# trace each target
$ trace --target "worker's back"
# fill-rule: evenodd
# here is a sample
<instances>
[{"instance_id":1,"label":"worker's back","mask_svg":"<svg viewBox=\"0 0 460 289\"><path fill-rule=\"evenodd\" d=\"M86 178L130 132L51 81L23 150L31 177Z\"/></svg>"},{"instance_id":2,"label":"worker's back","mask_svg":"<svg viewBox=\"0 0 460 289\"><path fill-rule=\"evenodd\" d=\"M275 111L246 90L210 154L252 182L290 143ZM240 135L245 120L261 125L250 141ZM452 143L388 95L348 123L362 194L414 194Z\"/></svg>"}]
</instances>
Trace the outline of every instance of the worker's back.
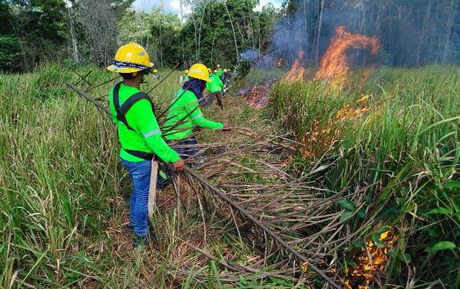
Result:
<instances>
[{"instance_id":1,"label":"worker's back","mask_svg":"<svg viewBox=\"0 0 460 289\"><path fill-rule=\"evenodd\" d=\"M206 89L212 93L222 91L224 88L224 86L220 78L220 77L215 74L214 74L210 76L211 81L206 83Z\"/></svg>"}]
</instances>

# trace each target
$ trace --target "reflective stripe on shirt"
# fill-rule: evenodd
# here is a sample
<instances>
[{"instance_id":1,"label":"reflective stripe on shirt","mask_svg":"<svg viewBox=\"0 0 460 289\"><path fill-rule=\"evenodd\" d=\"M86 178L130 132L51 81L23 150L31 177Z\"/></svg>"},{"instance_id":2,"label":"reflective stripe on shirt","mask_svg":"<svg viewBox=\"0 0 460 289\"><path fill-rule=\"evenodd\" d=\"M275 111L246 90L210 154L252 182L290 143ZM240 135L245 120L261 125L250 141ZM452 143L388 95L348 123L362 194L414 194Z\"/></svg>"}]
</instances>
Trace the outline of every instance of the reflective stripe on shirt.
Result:
<instances>
[{"instance_id":1,"label":"reflective stripe on shirt","mask_svg":"<svg viewBox=\"0 0 460 289\"><path fill-rule=\"evenodd\" d=\"M191 119L192 121L197 119L203 117L203 114L201 113L197 115Z\"/></svg>"},{"instance_id":2,"label":"reflective stripe on shirt","mask_svg":"<svg viewBox=\"0 0 460 289\"><path fill-rule=\"evenodd\" d=\"M161 131L160 129L156 129L152 131L142 135L144 136L142 137L147 138L151 136L162 132Z\"/></svg>"}]
</instances>

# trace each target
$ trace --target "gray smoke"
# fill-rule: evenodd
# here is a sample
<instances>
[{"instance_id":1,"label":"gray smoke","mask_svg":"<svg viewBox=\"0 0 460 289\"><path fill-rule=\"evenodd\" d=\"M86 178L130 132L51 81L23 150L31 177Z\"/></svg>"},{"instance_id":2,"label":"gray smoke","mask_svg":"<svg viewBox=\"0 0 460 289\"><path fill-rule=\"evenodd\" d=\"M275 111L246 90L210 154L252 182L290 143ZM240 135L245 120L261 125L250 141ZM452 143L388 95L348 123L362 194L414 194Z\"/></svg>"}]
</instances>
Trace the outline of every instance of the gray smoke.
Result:
<instances>
[{"instance_id":1,"label":"gray smoke","mask_svg":"<svg viewBox=\"0 0 460 289\"><path fill-rule=\"evenodd\" d=\"M277 23L270 50L267 56L261 57L257 67L272 66L274 61L281 58L288 66L296 58L298 50L303 49L305 58L304 62L310 64L317 63L329 45L337 25L344 25L347 32L379 37L381 45L379 52L376 56L370 56L368 50L349 48L347 52L350 60L354 65L367 65L375 63L396 66L413 66L429 64L450 63L460 63L460 5L459 1L445 0L429 1L431 0L410 1L382 0L366 1L328 0L298 0L289 2L283 7L285 15ZM320 14L322 10L321 28L318 34ZM322 9L319 3L324 3Z\"/></svg>"}]
</instances>

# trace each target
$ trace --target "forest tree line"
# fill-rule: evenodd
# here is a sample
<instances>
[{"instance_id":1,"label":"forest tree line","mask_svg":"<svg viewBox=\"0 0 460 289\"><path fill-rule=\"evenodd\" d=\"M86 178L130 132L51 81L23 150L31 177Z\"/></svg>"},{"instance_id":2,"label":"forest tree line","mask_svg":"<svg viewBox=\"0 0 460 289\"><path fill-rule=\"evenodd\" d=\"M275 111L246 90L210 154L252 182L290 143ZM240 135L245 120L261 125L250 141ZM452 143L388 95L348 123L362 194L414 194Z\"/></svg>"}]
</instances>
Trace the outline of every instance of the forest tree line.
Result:
<instances>
[{"instance_id":1,"label":"forest tree line","mask_svg":"<svg viewBox=\"0 0 460 289\"><path fill-rule=\"evenodd\" d=\"M72 64L92 64L103 67L111 63L114 54L119 45L132 41L137 42L146 47L157 67L174 66L179 63L183 69L197 61L212 65L219 64L230 67L243 58L258 62L268 55L273 59L282 58L288 63L295 58L299 49L305 50L305 59L315 66L327 47L337 25L345 25L347 31L378 37L382 46L376 59L383 65L415 66L433 63L458 63L460 58L460 0L413 0L409 1L387 0L286 0L278 10L271 3L258 10L259 0L181 0L183 21L175 14L164 13L162 7L153 9L149 13L132 9L134 0L12 0L0 2L0 71L28 71L41 64L56 61ZM357 52L354 60L366 65L365 55Z\"/></svg>"}]
</instances>

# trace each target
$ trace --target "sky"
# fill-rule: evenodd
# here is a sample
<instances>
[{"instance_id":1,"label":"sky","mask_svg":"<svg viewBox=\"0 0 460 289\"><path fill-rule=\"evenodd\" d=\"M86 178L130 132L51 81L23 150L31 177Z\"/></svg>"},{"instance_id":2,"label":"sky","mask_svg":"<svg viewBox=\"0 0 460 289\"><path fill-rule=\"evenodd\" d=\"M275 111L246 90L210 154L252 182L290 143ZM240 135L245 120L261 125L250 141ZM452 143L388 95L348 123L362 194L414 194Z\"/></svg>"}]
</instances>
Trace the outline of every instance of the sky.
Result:
<instances>
[{"instance_id":1,"label":"sky","mask_svg":"<svg viewBox=\"0 0 460 289\"><path fill-rule=\"evenodd\" d=\"M161 8L161 0L134 0L133 6L135 10L142 10L146 12L150 12L154 8ZM180 0L163 0L165 13L171 13L176 14L180 17ZM281 6L282 0L276 0L272 1L264 0L259 0L260 4L256 9L260 11L262 7L268 3L272 3L276 9ZM189 11L184 11L185 14Z\"/></svg>"}]
</instances>

